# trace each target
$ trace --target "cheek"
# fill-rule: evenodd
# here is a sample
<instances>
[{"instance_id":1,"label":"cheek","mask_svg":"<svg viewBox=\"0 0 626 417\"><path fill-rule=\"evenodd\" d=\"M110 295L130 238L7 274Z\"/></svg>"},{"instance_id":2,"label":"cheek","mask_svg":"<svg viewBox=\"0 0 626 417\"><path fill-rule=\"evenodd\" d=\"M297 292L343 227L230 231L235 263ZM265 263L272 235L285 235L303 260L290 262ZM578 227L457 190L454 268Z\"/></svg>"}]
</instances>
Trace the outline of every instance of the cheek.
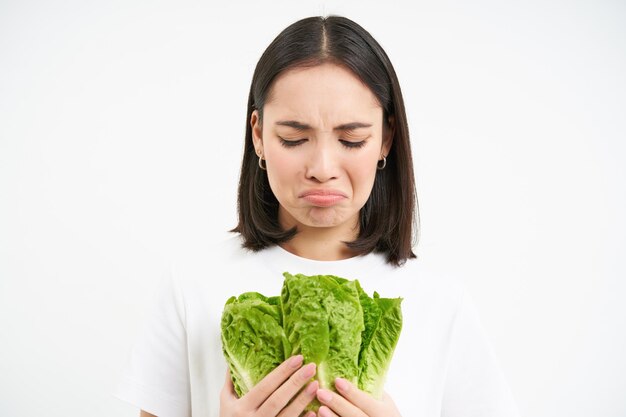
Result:
<instances>
[{"instance_id":1,"label":"cheek","mask_svg":"<svg viewBox=\"0 0 626 417\"><path fill-rule=\"evenodd\" d=\"M364 201L368 198L374 183L376 172L376 167L375 162L369 161L365 163L351 163L348 170L350 177L354 193L356 198Z\"/></svg>"},{"instance_id":2,"label":"cheek","mask_svg":"<svg viewBox=\"0 0 626 417\"><path fill-rule=\"evenodd\" d=\"M282 194L288 192L294 186L298 179L302 168L302 163L299 163L296 158L285 157L285 155L274 154L276 155L272 155L271 162L267 167L267 174L271 189L280 201L283 196Z\"/></svg>"}]
</instances>

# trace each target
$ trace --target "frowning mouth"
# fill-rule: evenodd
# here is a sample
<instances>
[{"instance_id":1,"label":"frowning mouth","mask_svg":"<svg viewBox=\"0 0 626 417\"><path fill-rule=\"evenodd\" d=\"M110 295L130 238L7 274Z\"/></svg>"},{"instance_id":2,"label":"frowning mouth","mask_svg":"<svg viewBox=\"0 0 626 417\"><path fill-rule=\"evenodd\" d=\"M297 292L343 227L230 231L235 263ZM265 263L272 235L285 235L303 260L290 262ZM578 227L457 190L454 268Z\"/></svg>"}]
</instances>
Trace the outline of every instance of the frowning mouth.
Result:
<instances>
[{"instance_id":1,"label":"frowning mouth","mask_svg":"<svg viewBox=\"0 0 626 417\"><path fill-rule=\"evenodd\" d=\"M299 197L303 199L309 203L315 206L322 207L327 207L332 206L342 201L348 197L345 194L337 190L311 190L301 193Z\"/></svg>"}]
</instances>

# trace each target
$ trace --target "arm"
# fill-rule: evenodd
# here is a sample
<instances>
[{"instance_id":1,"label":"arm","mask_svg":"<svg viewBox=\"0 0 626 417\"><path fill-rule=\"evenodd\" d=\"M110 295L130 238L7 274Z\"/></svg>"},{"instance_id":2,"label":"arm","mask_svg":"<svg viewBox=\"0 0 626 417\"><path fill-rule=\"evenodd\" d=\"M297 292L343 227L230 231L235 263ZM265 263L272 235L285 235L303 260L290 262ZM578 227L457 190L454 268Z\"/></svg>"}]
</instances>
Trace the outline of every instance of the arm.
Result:
<instances>
[{"instance_id":1,"label":"arm","mask_svg":"<svg viewBox=\"0 0 626 417\"><path fill-rule=\"evenodd\" d=\"M154 415L147 412L143 410L141 410L140 413L140 417L157 417L155 416Z\"/></svg>"}]
</instances>

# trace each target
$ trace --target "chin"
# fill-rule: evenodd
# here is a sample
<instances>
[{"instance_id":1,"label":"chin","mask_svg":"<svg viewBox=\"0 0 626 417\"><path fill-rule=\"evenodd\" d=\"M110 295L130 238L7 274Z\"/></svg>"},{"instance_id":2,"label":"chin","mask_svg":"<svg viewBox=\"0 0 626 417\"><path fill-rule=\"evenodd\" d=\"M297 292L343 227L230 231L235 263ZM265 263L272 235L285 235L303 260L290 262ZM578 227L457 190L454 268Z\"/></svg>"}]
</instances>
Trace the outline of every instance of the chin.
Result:
<instances>
[{"instance_id":1,"label":"chin","mask_svg":"<svg viewBox=\"0 0 626 417\"><path fill-rule=\"evenodd\" d=\"M284 229L288 229L294 226L316 228L331 228L344 225L354 217L358 225L358 211L355 213L347 213L346 207L322 207L308 206L306 207L294 207L290 210L284 210L282 224L290 225Z\"/></svg>"},{"instance_id":2,"label":"chin","mask_svg":"<svg viewBox=\"0 0 626 417\"><path fill-rule=\"evenodd\" d=\"M345 224L350 217L344 213L338 212L338 210L331 208L326 208L314 207L307 210L307 214L304 218L298 219L303 225L310 227L319 227L330 228L339 226Z\"/></svg>"}]
</instances>

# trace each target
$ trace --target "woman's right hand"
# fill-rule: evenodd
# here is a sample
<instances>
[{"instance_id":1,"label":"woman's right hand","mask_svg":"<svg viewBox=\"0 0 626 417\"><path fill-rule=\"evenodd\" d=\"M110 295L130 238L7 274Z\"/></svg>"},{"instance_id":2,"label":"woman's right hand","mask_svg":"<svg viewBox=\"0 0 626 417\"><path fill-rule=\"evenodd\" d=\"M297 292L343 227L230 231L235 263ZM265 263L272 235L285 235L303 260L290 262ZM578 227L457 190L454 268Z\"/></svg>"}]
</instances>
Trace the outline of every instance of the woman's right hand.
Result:
<instances>
[{"instance_id":1,"label":"woman's right hand","mask_svg":"<svg viewBox=\"0 0 626 417\"><path fill-rule=\"evenodd\" d=\"M316 371L315 363L310 363L302 367L303 355L296 355L286 360L266 376L251 390L242 397L238 398L231 380L230 374L227 369L225 384L220 394L220 417L298 417L309 403L315 398L318 387L318 381L311 381L305 389L299 392L304 385L314 376ZM315 413L311 411L304 417L314 417Z\"/></svg>"}]
</instances>

